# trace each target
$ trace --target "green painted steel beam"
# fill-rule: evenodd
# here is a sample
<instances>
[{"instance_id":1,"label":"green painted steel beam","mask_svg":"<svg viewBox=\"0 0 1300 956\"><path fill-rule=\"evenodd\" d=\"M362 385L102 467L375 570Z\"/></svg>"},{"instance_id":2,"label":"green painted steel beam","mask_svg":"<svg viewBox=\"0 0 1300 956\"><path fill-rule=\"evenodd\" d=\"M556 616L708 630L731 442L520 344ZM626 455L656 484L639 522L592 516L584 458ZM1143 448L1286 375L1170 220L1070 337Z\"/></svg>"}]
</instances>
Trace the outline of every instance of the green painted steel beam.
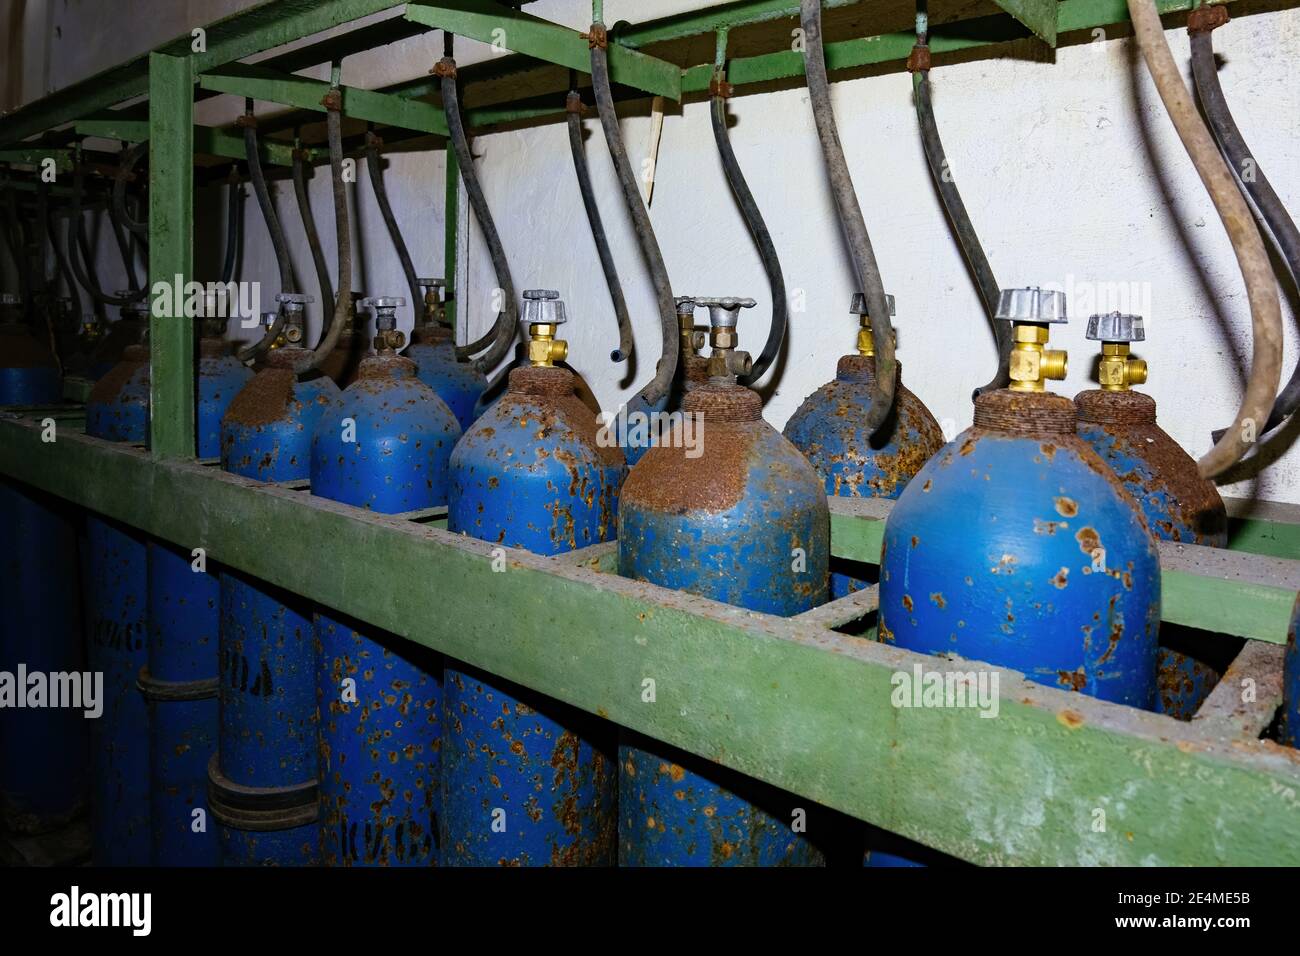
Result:
<instances>
[{"instance_id":1,"label":"green painted steel beam","mask_svg":"<svg viewBox=\"0 0 1300 956\"><path fill-rule=\"evenodd\" d=\"M1019 23L1000 16L991 16L931 25L929 41L932 54L941 55L1025 38L1030 32ZM915 42L915 33L909 30L829 43L824 47L828 70L831 74L861 67L906 59ZM787 50L772 53L734 59L728 63L728 81L737 87L803 76L802 53ZM1058 4L1058 34L1129 23L1125 0L1062 0ZM682 88L685 94L707 91L713 68L711 63L690 67L683 72ZM1189 11L1195 6L1195 0L1156 0L1161 15Z\"/></svg>"},{"instance_id":2,"label":"green painted steel beam","mask_svg":"<svg viewBox=\"0 0 1300 956\"><path fill-rule=\"evenodd\" d=\"M74 127L78 134L131 142L142 142L150 136L148 120L118 119L102 116L78 121ZM195 153L241 160L246 156L243 138L218 128L196 125L192 133ZM293 145L262 138L258 144L263 162L274 165L292 166Z\"/></svg>"},{"instance_id":3,"label":"green painted steel beam","mask_svg":"<svg viewBox=\"0 0 1300 956\"><path fill-rule=\"evenodd\" d=\"M435 4L409 4L405 13L407 18L433 29L442 29L564 67L586 73L590 73L590 46L578 31L487 0L445 0ZM676 65L621 46L612 40L608 47L610 79L614 82L675 100L681 97L681 71Z\"/></svg>"},{"instance_id":4,"label":"green painted steel beam","mask_svg":"<svg viewBox=\"0 0 1300 956\"><path fill-rule=\"evenodd\" d=\"M1058 0L993 0L999 6L1050 46L1055 47L1057 43L1058 25Z\"/></svg>"},{"instance_id":5,"label":"green painted steel beam","mask_svg":"<svg viewBox=\"0 0 1300 956\"><path fill-rule=\"evenodd\" d=\"M257 66L235 64L201 75L198 82L201 88L314 111L326 112L321 100L331 88L328 82L282 73ZM344 85L341 89L343 114L349 117L395 127L446 136L448 132L442 110L428 103Z\"/></svg>"},{"instance_id":6,"label":"green painted steel beam","mask_svg":"<svg viewBox=\"0 0 1300 956\"><path fill-rule=\"evenodd\" d=\"M0 150L0 162L23 165L40 166L48 159L53 159L55 163L55 169L59 172L69 171L72 167L71 151L67 149L60 149L32 147L25 149Z\"/></svg>"},{"instance_id":7,"label":"green painted steel beam","mask_svg":"<svg viewBox=\"0 0 1300 956\"><path fill-rule=\"evenodd\" d=\"M714 32L721 28L729 29L782 19L799 18L800 4L789 0L742 0L742 2L721 4L644 23L625 27L618 31L617 40L621 45L637 48L666 41L690 38ZM859 5L866 0L822 0L823 10Z\"/></svg>"},{"instance_id":8,"label":"green painted steel beam","mask_svg":"<svg viewBox=\"0 0 1300 956\"><path fill-rule=\"evenodd\" d=\"M194 73L204 72L235 61L374 14L403 6L398 0L266 0L208 25L194 24L205 29L204 52L194 53L195 38L188 33L159 47L156 51L175 56L193 55ZM149 85L149 54L144 54L51 94L0 118L0 146L10 145L37 134L146 93Z\"/></svg>"},{"instance_id":9,"label":"green painted steel beam","mask_svg":"<svg viewBox=\"0 0 1300 956\"><path fill-rule=\"evenodd\" d=\"M154 298L150 314L150 448L159 459L193 458L196 452L196 417L194 320L183 315L184 287L192 276L193 186L193 71L189 57L155 53L150 56L149 106L149 275L151 291L162 284L175 290L169 297Z\"/></svg>"},{"instance_id":10,"label":"green painted steel beam","mask_svg":"<svg viewBox=\"0 0 1300 956\"><path fill-rule=\"evenodd\" d=\"M1300 865L1300 764L1287 749L1046 687L1001 670L996 720L969 708L896 708L891 701L895 675L914 669L984 671L983 665L939 660L837 633L808 621L772 617L597 572L590 564L506 549L507 571L493 571L493 544L244 479L193 462L151 461L146 452L67 433L45 444L37 420L0 421L0 471L185 548L204 547L215 560L605 718L965 859L984 864ZM656 703L641 699L644 679L656 681ZM1097 831L1098 809L1105 813L1105 831Z\"/></svg>"}]
</instances>

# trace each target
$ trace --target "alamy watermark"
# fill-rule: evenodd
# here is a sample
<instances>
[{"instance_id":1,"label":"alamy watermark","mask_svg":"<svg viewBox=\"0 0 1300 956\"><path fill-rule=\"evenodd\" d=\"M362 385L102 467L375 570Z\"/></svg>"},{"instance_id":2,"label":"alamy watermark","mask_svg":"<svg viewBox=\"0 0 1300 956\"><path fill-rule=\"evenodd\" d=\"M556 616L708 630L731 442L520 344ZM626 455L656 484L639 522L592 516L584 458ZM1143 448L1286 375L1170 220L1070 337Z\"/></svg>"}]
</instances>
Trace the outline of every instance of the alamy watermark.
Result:
<instances>
[{"instance_id":1,"label":"alamy watermark","mask_svg":"<svg viewBox=\"0 0 1300 956\"><path fill-rule=\"evenodd\" d=\"M242 328L256 328L261 322L261 284L257 282L185 282L182 274L176 274L171 282L161 281L154 283L150 291L152 299L151 312L155 317L214 318L238 318Z\"/></svg>"},{"instance_id":2,"label":"alamy watermark","mask_svg":"<svg viewBox=\"0 0 1300 956\"><path fill-rule=\"evenodd\" d=\"M27 709L52 708L81 709L87 719L98 719L103 712L103 672L54 672L28 671L25 664L19 662L16 672L0 671L0 709Z\"/></svg>"},{"instance_id":3,"label":"alamy watermark","mask_svg":"<svg viewBox=\"0 0 1300 956\"><path fill-rule=\"evenodd\" d=\"M644 448L655 446L684 448L687 459L699 458L703 454L704 418L702 414L685 412L629 411L624 404L616 413L602 412L599 417L601 424L596 437L599 447L623 447Z\"/></svg>"},{"instance_id":4,"label":"alamy watermark","mask_svg":"<svg viewBox=\"0 0 1300 956\"><path fill-rule=\"evenodd\" d=\"M911 672L897 671L891 676L891 704L897 708L970 708L979 710L981 718L996 718L999 712L999 673L995 670L964 671L926 669L919 663L913 665Z\"/></svg>"}]
</instances>

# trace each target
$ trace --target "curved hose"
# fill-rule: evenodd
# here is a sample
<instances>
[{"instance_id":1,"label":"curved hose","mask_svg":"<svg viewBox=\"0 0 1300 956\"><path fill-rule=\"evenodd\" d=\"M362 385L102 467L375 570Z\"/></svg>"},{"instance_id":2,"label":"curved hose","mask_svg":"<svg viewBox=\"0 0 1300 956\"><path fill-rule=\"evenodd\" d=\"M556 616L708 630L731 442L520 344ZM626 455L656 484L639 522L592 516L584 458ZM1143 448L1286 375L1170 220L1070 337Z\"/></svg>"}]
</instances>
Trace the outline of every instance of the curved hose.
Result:
<instances>
[{"instance_id":1,"label":"curved hose","mask_svg":"<svg viewBox=\"0 0 1300 956\"><path fill-rule=\"evenodd\" d=\"M78 281L96 303L117 307L129 305L144 300L148 290L133 288L130 295L120 297L107 295L101 290L93 264L93 256L85 232L82 211L82 196L84 177L80 166L75 166L73 176L73 196L68 231L65 237L65 248L69 264Z\"/></svg>"},{"instance_id":2,"label":"curved hose","mask_svg":"<svg viewBox=\"0 0 1300 956\"><path fill-rule=\"evenodd\" d=\"M82 320L82 299L71 271L64 246L59 240L60 233L57 223L57 219L52 208L47 206L46 213L46 230L56 261L59 273L68 290L69 296L72 302L72 310L79 327Z\"/></svg>"},{"instance_id":3,"label":"curved hose","mask_svg":"<svg viewBox=\"0 0 1300 956\"><path fill-rule=\"evenodd\" d=\"M1189 20L1193 73L1200 100L1210 126L1228 163L1237 173L1237 178L1254 204L1258 216L1267 227L1295 283L1300 286L1300 232L1260 167L1254 160L1229 108L1219 82L1214 56L1211 28L1193 31ZM1260 432L1261 436L1275 428L1300 407L1300 362L1298 362L1289 380L1276 397L1266 423ZM1221 6L1201 9L1219 12L1224 22L1228 12ZM1221 428L1211 434L1217 444L1226 430ZM1247 178L1239 171L1252 166L1252 176Z\"/></svg>"},{"instance_id":4,"label":"curved hose","mask_svg":"<svg viewBox=\"0 0 1300 956\"><path fill-rule=\"evenodd\" d=\"M1266 250L1246 202L1196 109L1167 43L1154 0L1126 0L1138 44L1167 111L1224 224L1245 282L1252 315L1252 363L1243 399L1234 424L1198 463L1199 473L1206 478L1214 478L1240 459L1256 440L1272 406L1280 378L1282 355L1281 313L1275 281Z\"/></svg>"},{"instance_id":5,"label":"curved hose","mask_svg":"<svg viewBox=\"0 0 1300 956\"><path fill-rule=\"evenodd\" d=\"M569 141L579 188L614 310L619 339L618 347L611 351L611 361L624 363L631 357L634 347L630 317L620 280L604 228L596 198L585 153L581 112L583 107L580 94L573 88L566 97L566 106Z\"/></svg>"},{"instance_id":6,"label":"curved hose","mask_svg":"<svg viewBox=\"0 0 1300 956\"><path fill-rule=\"evenodd\" d=\"M423 296L408 248L398 226L386 191L379 148L380 140L371 133L367 132L365 149L369 179L382 217L396 252L410 291L414 325L418 323L418 318Z\"/></svg>"},{"instance_id":7,"label":"curved hose","mask_svg":"<svg viewBox=\"0 0 1300 956\"><path fill-rule=\"evenodd\" d=\"M246 159L254 192L268 229L277 260L282 291L288 293L296 292L287 241L270 196L261 163L255 122L250 112L245 115L243 128ZM282 332L286 319L285 312L282 307L277 313L277 317L262 339L239 350L236 357L243 362L249 362L268 350Z\"/></svg>"},{"instance_id":8,"label":"curved hose","mask_svg":"<svg viewBox=\"0 0 1300 956\"><path fill-rule=\"evenodd\" d=\"M143 141L124 150L119 159L119 166L115 174L112 195L112 207L121 225L142 239L148 239L148 223L135 220L130 214L125 202L127 181L131 176L138 161L148 151L148 141Z\"/></svg>"},{"instance_id":9,"label":"curved hose","mask_svg":"<svg viewBox=\"0 0 1300 956\"><path fill-rule=\"evenodd\" d=\"M975 389L973 396L1008 387L1010 381L1008 367L1013 340L1010 324L995 319L1000 289L950 170L938 131L931 100L927 68L913 72L914 101L920 127L923 146L932 177L956 237L973 275L996 341L998 356L998 368L993 378L985 385ZM928 49L919 43L917 49L923 49L928 62Z\"/></svg>"},{"instance_id":10,"label":"curved hose","mask_svg":"<svg viewBox=\"0 0 1300 956\"><path fill-rule=\"evenodd\" d=\"M242 208L242 190L237 182L232 179L228 186L227 231L224 260L221 275L221 282L227 285L233 280L236 268L239 236L239 226Z\"/></svg>"},{"instance_id":11,"label":"curved hose","mask_svg":"<svg viewBox=\"0 0 1300 956\"><path fill-rule=\"evenodd\" d=\"M297 204L316 272L321 299L322 314L336 300L317 226L311 206L306 180L304 158L300 150L295 150L293 155L292 174L294 188Z\"/></svg>"},{"instance_id":12,"label":"curved hose","mask_svg":"<svg viewBox=\"0 0 1300 956\"><path fill-rule=\"evenodd\" d=\"M679 358L679 338L675 300L661 250L623 142L611 89L606 49L607 35L605 26L597 20L589 29L593 89L603 131L646 264L650 272L660 315L662 346L654 377L635 396L653 407L670 392Z\"/></svg>"},{"instance_id":13,"label":"curved hose","mask_svg":"<svg viewBox=\"0 0 1300 956\"><path fill-rule=\"evenodd\" d=\"M135 267L135 256L126 231L119 216L118 209L109 198L108 211L111 231L123 263L128 288L133 291L138 290L140 286Z\"/></svg>"},{"instance_id":14,"label":"curved hose","mask_svg":"<svg viewBox=\"0 0 1300 956\"><path fill-rule=\"evenodd\" d=\"M466 357L482 347L481 343L489 343L487 351L473 362L474 369L482 373L488 373L505 357L517 333L518 317L518 304L505 252L475 170L459 107L455 60L448 56L439 61L435 69L441 80L441 95L451 143L455 151L462 180L491 257L504 300L495 322L487 336L457 351L458 357Z\"/></svg>"},{"instance_id":15,"label":"curved hose","mask_svg":"<svg viewBox=\"0 0 1300 956\"><path fill-rule=\"evenodd\" d=\"M326 117L335 216L339 290L334 299L334 313L328 329L323 331L308 368L318 369L327 359L337 343L347 319L351 303L352 261L350 227L345 180L343 174L342 121L337 89L326 96L328 102Z\"/></svg>"},{"instance_id":16,"label":"curved hose","mask_svg":"<svg viewBox=\"0 0 1300 956\"><path fill-rule=\"evenodd\" d=\"M744 384L749 385L759 380L775 359L780 349L788 328L788 302L783 275L775 247L762 215L748 186L730 143L726 117L726 95L720 83L715 82L711 113L714 136L726 176L759 252L763 267L768 277L773 302L770 328L762 353L753 363L750 373L738 380Z\"/></svg>"},{"instance_id":17,"label":"curved hose","mask_svg":"<svg viewBox=\"0 0 1300 956\"><path fill-rule=\"evenodd\" d=\"M804 60L810 99L831 186L862 291L865 296L876 350L874 378L870 405L862 425L874 434L888 418L893 407L897 375L893 338L887 301L876 261L839 138L831 104L822 40L820 0L801 0L801 24L804 35Z\"/></svg>"},{"instance_id":18,"label":"curved hose","mask_svg":"<svg viewBox=\"0 0 1300 956\"><path fill-rule=\"evenodd\" d=\"M18 239L19 228L13 190L6 190L4 197L4 215L5 221L3 231L5 244L13 261L19 286L19 293L25 308L31 302L31 292L27 270L21 250L22 241Z\"/></svg>"}]
</instances>

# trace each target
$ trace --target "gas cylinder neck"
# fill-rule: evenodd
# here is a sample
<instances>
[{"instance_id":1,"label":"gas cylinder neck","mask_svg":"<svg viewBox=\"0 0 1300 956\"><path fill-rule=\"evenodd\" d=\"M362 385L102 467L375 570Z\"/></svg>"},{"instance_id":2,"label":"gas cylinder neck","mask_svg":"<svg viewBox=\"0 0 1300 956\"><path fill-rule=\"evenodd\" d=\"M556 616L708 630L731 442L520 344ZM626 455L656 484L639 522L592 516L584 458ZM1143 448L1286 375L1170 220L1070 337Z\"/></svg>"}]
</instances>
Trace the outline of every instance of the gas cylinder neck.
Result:
<instances>
[{"instance_id":1,"label":"gas cylinder neck","mask_svg":"<svg viewBox=\"0 0 1300 956\"><path fill-rule=\"evenodd\" d=\"M390 350L365 357L359 364L357 374L358 380L401 380L414 378L417 370L416 363L410 359L397 355Z\"/></svg>"},{"instance_id":2,"label":"gas cylinder neck","mask_svg":"<svg viewBox=\"0 0 1300 956\"><path fill-rule=\"evenodd\" d=\"M975 401L974 424L977 428L1013 436L1038 437L1076 435L1076 412L1074 403L1065 397L1043 392L1014 391L1009 388L981 394Z\"/></svg>"},{"instance_id":3,"label":"gas cylinder neck","mask_svg":"<svg viewBox=\"0 0 1300 956\"><path fill-rule=\"evenodd\" d=\"M844 355L838 360L836 376L838 380L849 382L869 382L874 381L876 373L874 356L866 356L859 354ZM896 366L899 384L901 384L902 362L897 362Z\"/></svg>"},{"instance_id":4,"label":"gas cylinder neck","mask_svg":"<svg viewBox=\"0 0 1300 956\"><path fill-rule=\"evenodd\" d=\"M564 368L552 366L528 366L514 369L510 372L508 382L508 391L513 393L555 398L575 394L575 383L573 373Z\"/></svg>"},{"instance_id":5,"label":"gas cylinder neck","mask_svg":"<svg viewBox=\"0 0 1300 956\"><path fill-rule=\"evenodd\" d=\"M1075 398L1078 421L1107 425L1130 425L1155 424L1157 415L1156 401L1147 394L1129 390L1094 389L1079 393Z\"/></svg>"},{"instance_id":6,"label":"gas cylinder neck","mask_svg":"<svg viewBox=\"0 0 1300 956\"><path fill-rule=\"evenodd\" d=\"M750 389L734 383L719 382L712 378L708 383L700 385L690 391L683 400L682 410L689 414L699 414L708 422L748 422L761 420L762 403L759 395Z\"/></svg>"}]
</instances>

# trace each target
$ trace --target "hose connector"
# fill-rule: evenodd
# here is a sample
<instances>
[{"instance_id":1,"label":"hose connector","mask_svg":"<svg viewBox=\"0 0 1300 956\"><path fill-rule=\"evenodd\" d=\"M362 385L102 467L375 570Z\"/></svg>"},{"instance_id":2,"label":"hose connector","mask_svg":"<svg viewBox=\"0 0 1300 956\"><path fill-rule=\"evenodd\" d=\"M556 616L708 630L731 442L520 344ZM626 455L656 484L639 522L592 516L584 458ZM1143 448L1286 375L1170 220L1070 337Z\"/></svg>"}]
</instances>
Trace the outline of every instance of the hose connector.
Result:
<instances>
[{"instance_id":1,"label":"hose connector","mask_svg":"<svg viewBox=\"0 0 1300 956\"><path fill-rule=\"evenodd\" d=\"M857 352L864 357L873 357L875 353L875 344L865 294L856 292L851 299L850 313L860 317L860 328L857 335ZM886 299L890 316L894 317L896 313L894 296L887 294Z\"/></svg>"},{"instance_id":2,"label":"hose connector","mask_svg":"<svg viewBox=\"0 0 1300 956\"><path fill-rule=\"evenodd\" d=\"M752 369L752 360L749 353L738 349L738 321L741 309L755 307L757 302L752 298L721 297L717 298L696 297L694 301L695 305L708 308L710 315L710 326L709 339L712 350L709 360L708 373L710 378L733 380L738 376L748 375Z\"/></svg>"},{"instance_id":3,"label":"hose connector","mask_svg":"<svg viewBox=\"0 0 1300 956\"><path fill-rule=\"evenodd\" d=\"M1127 391L1134 385L1139 385L1147 382L1147 362L1130 356L1130 343L1145 340L1143 320L1142 316L1125 314L1115 311L1107 314L1095 314L1089 317L1086 333L1086 339L1102 342L1102 351L1098 369L1098 379L1102 389L1109 391Z\"/></svg>"},{"instance_id":4,"label":"hose connector","mask_svg":"<svg viewBox=\"0 0 1300 956\"><path fill-rule=\"evenodd\" d=\"M394 353L404 347L406 341L404 333L397 329L396 309L405 306L406 300L400 297L367 297L360 302L362 306L374 312L376 329L374 340L374 349L380 353Z\"/></svg>"},{"instance_id":5,"label":"hose connector","mask_svg":"<svg viewBox=\"0 0 1300 956\"><path fill-rule=\"evenodd\" d=\"M1044 392L1047 380L1064 380L1068 369L1067 351L1046 348L1049 338L1049 325L1067 323L1066 299L1063 292L1028 287L1001 290L995 319L1013 323L1013 343L1009 363L1010 390L1026 392Z\"/></svg>"},{"instance_id":6,"label":"hose connector","mask_svg":"<svg viewBox=\"0 0 1300 956\"><path fill-rule=\"evenodd\" d=\"M552 367L555 362L564 360L567 356L567 342L557 338L558 326L566 322L565 308L558 291L534 289L523 291L524 307L523 321L529 329L528 358L532 367Z\"/></svg>"},{"instance_id":7,"label":"hose connector","mask_svg":"<svg viewBox=\"0 0 1300 956\"><path fill-rule=\"evenodd\" d=\"M300 348L304 347L305 331L305 306L315 301L312 296L301 293L282 293L275 295L275 301L281 306L285 319L282 335L285 347Z\"/></svg>"}]
</instances>

